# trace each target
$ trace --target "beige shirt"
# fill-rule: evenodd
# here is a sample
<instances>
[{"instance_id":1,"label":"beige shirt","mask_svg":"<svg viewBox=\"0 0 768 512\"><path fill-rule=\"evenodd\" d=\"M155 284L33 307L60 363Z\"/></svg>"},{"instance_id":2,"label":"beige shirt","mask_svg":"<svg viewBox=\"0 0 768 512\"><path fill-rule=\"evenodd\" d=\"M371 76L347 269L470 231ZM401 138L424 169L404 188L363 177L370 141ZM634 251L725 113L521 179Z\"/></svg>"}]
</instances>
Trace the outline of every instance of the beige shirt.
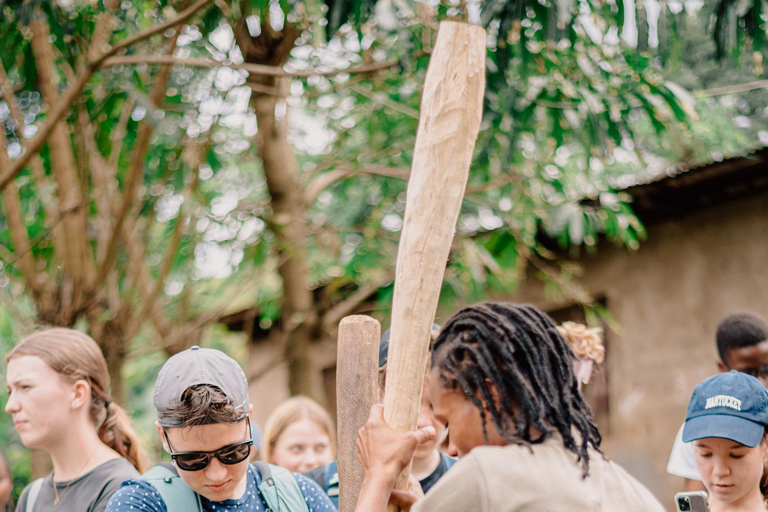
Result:
<instances>
[{"instance_id":1,"label":"beige shirt","mask_svg":"<svg viewBox=\"0 0 768 512\"><path fill-rule=\"evenodd\" d=\"M532 446L532 450L519 444L504 447L482 446L474 449L449 470L446 474L412 510L416 512L465 512L469 511L488 512L615 512L663 512L664 508L648 490L619 466L606 460L597 452L590 448L589 477L582 479L583 467L574 453L564 448L561 436L554 436L541 444Z\"/></svg>"}]
</instances>

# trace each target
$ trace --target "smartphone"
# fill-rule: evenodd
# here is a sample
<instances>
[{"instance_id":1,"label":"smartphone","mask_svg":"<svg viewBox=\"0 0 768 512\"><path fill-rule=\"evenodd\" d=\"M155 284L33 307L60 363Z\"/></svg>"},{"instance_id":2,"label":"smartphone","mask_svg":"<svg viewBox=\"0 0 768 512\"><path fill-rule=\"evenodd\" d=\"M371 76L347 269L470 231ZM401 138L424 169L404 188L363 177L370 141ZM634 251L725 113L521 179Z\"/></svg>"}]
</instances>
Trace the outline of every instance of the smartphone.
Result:
<instances>
[{"instance_id":1,"label":"smartphone","mask_svg":"<svg viewBox=\"0 0 768 512\"><path fill-rule=\"evenodd\" d=\"M675 494L676 510L679 512L710 512L707 499L707 493L703 491L697 491L695 492L683 492Z\"/></svg>"}]
</instances>

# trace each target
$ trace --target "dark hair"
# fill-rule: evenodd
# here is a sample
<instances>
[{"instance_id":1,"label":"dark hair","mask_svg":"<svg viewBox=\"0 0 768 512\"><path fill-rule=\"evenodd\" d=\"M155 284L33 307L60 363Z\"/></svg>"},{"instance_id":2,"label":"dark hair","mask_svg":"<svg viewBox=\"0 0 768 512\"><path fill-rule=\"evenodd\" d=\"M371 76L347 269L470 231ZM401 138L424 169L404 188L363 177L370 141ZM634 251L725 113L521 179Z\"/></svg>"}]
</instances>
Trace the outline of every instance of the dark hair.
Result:
<instances>
[{"instance_id":1,"label":"dark hair","mask_svg":"<svg viewBox=\"0 0 768 512\"><path fill-rule=\"evenodd\" d=\"M588 444L599 452L601 436L594 422L591 411L580 393L573 371L574 355L550 319L533 306L488 302L470 306L456 313L445 325L433 345L431 368L437 368L444 387L462 391L478 408L482 417L484 438L488 442L485 407L490 411L491 418L499 434L511 442L528 446L542 442L556 431L562 436L565 447L576 454L584 467L583 477L587 477L589 466ZM543 434L534 440L530 428L537 430ZM488 385L488 381L498 394L496 401Z\"/></svg>"},{"instance_id":2,"label":"dark hair","mask_svg":"<svg viewBox=\"0 0 768 512\"><path fill-rule=\"evenodd\" d=\"M721 360L727 366L726 358L731 350L756 345L764 341L768 340L768 326L762 318L751 312L743 311L730 314L721 321L717 328L716 339L718 353Z\"/></svg>"},{"instance_id":3,"label":"dark hair","mask_svg":"<svg viewBox=\"0 0 768 512\"><path fill-rule=\"evenodd\" d=\"M167 417L181 420L181 428L186 427L220 423L228 423L242 421L247 415L249 410L242 410L233 406L233 402L220 388L210 385L203 384L188 387L182 395L180 403L169 407Z\"/></svg>"},{"instance_id":4,"label":"dark hair","mask_svg":"<svg viewBox=\"0 0 768 512\"><path fill-rule=\"evenodd\" d=\"M6 364L17 357L28 356L38 357L70 383L83 380L89 384L91 392L90 417L102 442L127 459L142 474L147 468L147 462L138 437L131 425L130 419L123 409L109 398L109 376L105 359L97 343L88 335L75 329L61 328L51 328L38 331L28 336L18 343L5 357Z\"/></svg>"}]
</instances>

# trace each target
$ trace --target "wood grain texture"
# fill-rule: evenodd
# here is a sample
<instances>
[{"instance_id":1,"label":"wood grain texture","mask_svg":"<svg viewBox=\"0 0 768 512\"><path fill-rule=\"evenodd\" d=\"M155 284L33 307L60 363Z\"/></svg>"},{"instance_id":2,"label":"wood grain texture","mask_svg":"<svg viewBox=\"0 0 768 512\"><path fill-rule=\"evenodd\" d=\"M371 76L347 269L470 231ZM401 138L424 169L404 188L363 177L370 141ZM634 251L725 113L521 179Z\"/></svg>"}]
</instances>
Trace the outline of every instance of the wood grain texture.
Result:
<instances>
[{"instance_id":1,"label":"wood grain texture","mask_svg":"<svg viewBox=\"0 0 768 512\"><path fill-rule=\"evenodd\" d=\"M431 329L465 189L481 118L485 81L486 35L481 27L455 22L442 22L439 28L437 42L432 54L425 82L412 168L408 186L404 224L398 251L384 407L385 419L390 427L403 431L415 429L416 425ZM395 486L399 489L405 489L410 468L406 468Z\"/></svg>"},{"instance_id":2,"label":"wood grain texture","mask_svg":"<svg viewBox=\"0 0 768 512\"><path fill-rule=\"evenodd\" d=\"M339 478L339 512L354 512L363 479L362 467L356 455L356 443L359 429L363 427L367 419L371 408L377 401L378 394L377 381L379 341L381 330L379 322L372 317L361 315L354 315L343 318L339 324L338 335L336 384L337 384L337 418L338 440L337 454Z\"/></svg>"}]
</instances>

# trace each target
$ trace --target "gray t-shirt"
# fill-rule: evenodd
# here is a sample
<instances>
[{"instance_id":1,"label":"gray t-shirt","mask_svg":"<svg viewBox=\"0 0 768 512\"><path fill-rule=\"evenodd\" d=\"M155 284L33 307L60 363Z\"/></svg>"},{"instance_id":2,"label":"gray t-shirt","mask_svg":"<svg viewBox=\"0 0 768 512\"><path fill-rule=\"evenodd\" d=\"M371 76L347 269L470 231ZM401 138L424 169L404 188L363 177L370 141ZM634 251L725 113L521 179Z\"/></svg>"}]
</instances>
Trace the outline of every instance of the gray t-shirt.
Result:
<instances>
[{"instance_id":1,"label":"gray t-shirt","mask_svg":"<svg viewBox=\"0 0 768 512\"><path fill-rule=\"evenodd\" d=\"M108 461L70 482L56 482L60 503L54 509L55 494L52 481L52 474L46 476L34 505L33 512L48 512L54 510L58 512L104 512L110 499L122 482L128 479L137 478L139 474L132 464L124 458L119 458ZM22 493L16 508L16 512L26 512L27 495L31 486L27 486Z\"/></svg>"}]
</instances>

